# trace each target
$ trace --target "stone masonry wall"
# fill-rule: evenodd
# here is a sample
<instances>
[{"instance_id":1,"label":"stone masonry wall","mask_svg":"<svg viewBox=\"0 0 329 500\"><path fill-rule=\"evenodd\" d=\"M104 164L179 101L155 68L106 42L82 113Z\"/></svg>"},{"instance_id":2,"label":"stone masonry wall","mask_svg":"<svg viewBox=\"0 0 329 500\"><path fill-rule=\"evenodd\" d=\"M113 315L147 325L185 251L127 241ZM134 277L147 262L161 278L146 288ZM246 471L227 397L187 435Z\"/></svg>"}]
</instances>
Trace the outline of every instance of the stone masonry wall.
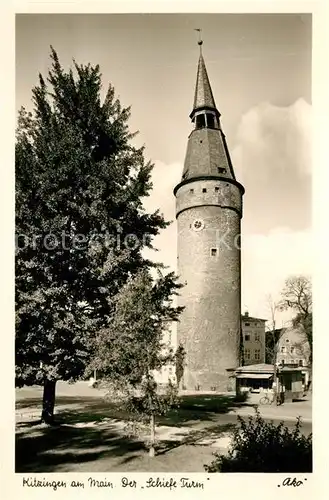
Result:
<instances>
[{"instance_id":1,"label":"stone masonry wall","mask_svg":"<svg viewBox=\"0 0 329 500\"><path fill-rule=\"evenodd\" d=\"M240 228L241 194L237 186L219 179L192 182L180 187L176 194L177 199L178 249L178 272L181 282L185 285L181 292L178 305L186 306L178 325L178 341L184 345L187 353L183 384L188 390L210 390L225 391L230 389L229 370L238 367L238 348L241 317L240 300L241 287L240 278ZM193 223L197 220L203 221L203 228L197 231L193 230Z\"/></svg>"}]
</instances>

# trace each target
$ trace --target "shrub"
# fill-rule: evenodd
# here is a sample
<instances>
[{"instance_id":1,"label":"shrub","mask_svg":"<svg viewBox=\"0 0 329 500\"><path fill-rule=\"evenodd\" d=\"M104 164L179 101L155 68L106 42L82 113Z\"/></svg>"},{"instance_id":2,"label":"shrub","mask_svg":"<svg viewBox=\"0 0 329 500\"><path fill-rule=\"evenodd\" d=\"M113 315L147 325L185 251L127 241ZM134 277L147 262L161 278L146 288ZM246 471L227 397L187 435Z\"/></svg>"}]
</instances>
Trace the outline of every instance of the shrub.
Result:
<instances>
[{"instance_id":1,"label":"shrub","mask_svg":"<svg viewBox=\"0 0 329 500\"><path fill-rule=\"evenodd\" d=\"M236 403L242 403L246 402L249 398L250 394L249 391L240 391L242 392L238 392L235 397L234 400Z\"/></svg>"},{"instance_id":2,"label":"shrub","mask_svg":"<svg viewBox=\"0 0 329 500\"><path fill-rule=\"evenodd\" d=\"M238 415L238 424L233 433L231 445L226 456L215 452L215 458L211 464L203 466L207 472L262 472L266 473L273 472L312 472L312 434L306 437L300 433L301 423L300 417L297 420L294 429L290 431L282 422L278 425L273 424L273 422L266 422L256 410L256 417L249 417L246 421Z\"/></svg>"}]
</instances>

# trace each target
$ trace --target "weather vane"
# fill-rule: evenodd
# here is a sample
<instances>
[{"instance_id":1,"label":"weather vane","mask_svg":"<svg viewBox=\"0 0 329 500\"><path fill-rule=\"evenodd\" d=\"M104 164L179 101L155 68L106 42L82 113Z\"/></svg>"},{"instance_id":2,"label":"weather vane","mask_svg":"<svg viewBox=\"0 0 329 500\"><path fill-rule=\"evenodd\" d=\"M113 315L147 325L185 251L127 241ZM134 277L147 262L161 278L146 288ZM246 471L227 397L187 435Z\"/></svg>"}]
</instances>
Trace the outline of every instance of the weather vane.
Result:
<instances>
[{"instance_id":1,"label":"weather vane","mask_svg":"<svg viewBox=\"0 0 329 500\"><path fill-rule=\"evenodd\" d=\"M203 43L203 41L201 37L201 33L202 29L199 28L195 28L197 29L193 29L198 32L199 32L199 37L198 44L200 47L200 51L201 49L201 47Z\"/></svg>"}]
</instances>

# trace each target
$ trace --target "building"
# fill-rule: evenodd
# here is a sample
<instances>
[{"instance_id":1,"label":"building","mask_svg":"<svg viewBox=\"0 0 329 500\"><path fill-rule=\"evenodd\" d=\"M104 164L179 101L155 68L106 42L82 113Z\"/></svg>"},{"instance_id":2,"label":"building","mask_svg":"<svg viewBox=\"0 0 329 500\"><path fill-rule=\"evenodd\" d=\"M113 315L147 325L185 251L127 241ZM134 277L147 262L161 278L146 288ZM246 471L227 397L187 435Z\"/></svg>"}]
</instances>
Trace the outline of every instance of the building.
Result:
<instances>
[{"instance_id":1,"label":"building","mask_svg":"<svg viewBox=\"0 0 329 500\"><path fill-rule=\"evenodd\" d=\"M250 317L247 311L242 317L242 326L243 348L243 365L251 365L265 363L265 324L267 320L253 317Z\"/></svg>"},{"instance_id":2,"label":"building","mask_svg":"<svg viewBox=\"0 0 329 500\"><path fill-rule=\"evenodd\" d=\"M271 364L256 364L252 365L239 367L236 371L236 377L241 390L247 390L253 392L273 392L274 372L274 366ZM290 401L302 398L304 392L304 388L302 378L302 370L298 367L290 367L282 366L277 368L278 385L280 394L283 394L284 401Z\"/></svg>"},{"instance_id":3,"label":"building","mask_svg":"<svg viewBox=\"0 0 329 500\"><path fill-rule=\"evenodd\" d=\"M178 274L184 286L177 304L185 307L177 327L178 342L182 344L186 352L186 363L182 385L187 390L218 391L235 390L235 370L239 364L241 325L241 301L240 226L242 215L242 197L245 189L236 179L226 141L220 122L221 115L215 104L202 53L202 41L199 41L200 50L193 108L190 117L193 129L189 136L184 166L181 181L175 188L178 241Z\"/></svg>"},{"instance_id":4,"label":"building","mask_svg":"<svg viewBox=\"0 0 329 500\"><path fill-rule=\"evenodd\" d=\"M310 375L309 359L310 353L309 345L303 333L299 328L290 327L281 329L277 345L277 361L281 366L292 367L297 367L301 368L302 378L304 386L308 386Z\"/></svg>"}]
</instances>

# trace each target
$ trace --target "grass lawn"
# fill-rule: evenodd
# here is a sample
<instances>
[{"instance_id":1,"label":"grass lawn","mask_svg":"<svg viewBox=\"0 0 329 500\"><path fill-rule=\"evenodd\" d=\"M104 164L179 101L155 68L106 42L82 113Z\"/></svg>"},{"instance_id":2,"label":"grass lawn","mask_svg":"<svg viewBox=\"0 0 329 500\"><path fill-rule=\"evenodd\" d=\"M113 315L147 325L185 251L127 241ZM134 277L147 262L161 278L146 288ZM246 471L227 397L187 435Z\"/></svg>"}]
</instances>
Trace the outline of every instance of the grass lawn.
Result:
<instances>
[{"instance_id":1,"label":"grass lawn","mask_svg":"<svg viewBox=\"0 0 329 500\"><path fill-rule=\"evenodd\" d=\"M180 405L165 416L158 419L158 438L157 455L152 459L148 457L147 450L142 439L128 438L123 431L123 422L128 416L119 411L115 405L105 401L102 397L80 396L58 396L56 401L57 409L57 417L61 425L53 428L38 424L37 418L41 410L41 397L23 397L16 402L17 422L16 445L16 472L149 472L204 472L203 465L211 463L213 452L217 450L210 443L233 427L233 423L220 422L218 418L241 404L236 402L233 396L203 395L185 395L180 398Z\"/></svg>"}]
</instances>

